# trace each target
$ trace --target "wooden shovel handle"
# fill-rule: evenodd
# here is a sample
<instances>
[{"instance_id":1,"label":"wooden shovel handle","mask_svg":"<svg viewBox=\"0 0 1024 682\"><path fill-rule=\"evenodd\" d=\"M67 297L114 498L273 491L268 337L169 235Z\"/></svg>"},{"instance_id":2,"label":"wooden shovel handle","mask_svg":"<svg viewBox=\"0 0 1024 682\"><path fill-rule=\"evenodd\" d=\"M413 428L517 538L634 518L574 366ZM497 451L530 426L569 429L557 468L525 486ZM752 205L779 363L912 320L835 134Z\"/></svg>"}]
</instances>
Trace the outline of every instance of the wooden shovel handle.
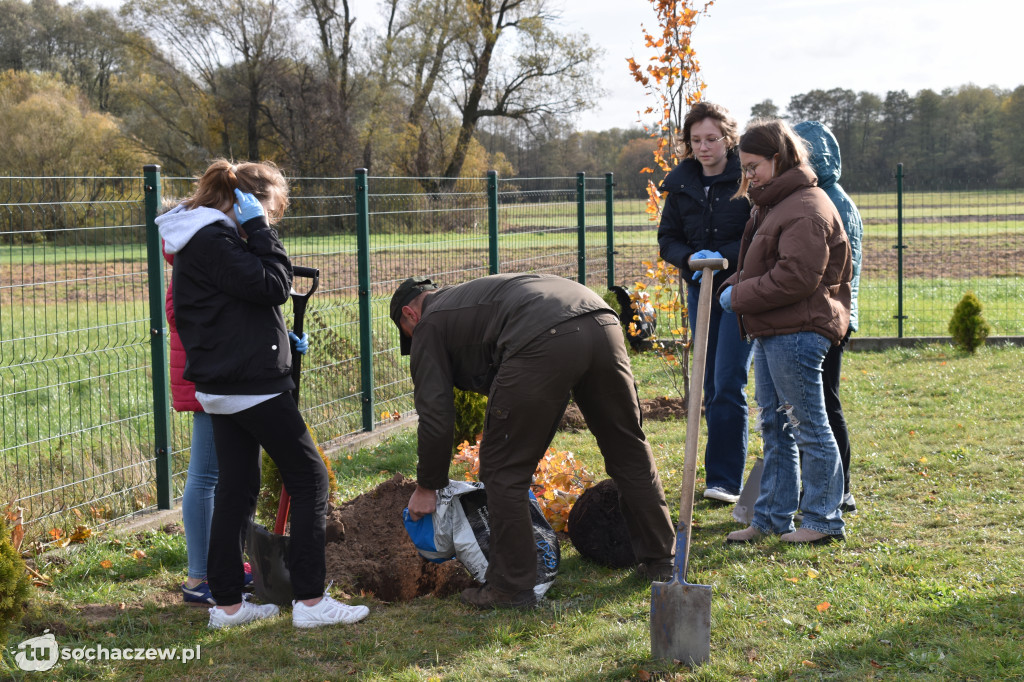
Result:
<instances>
[{"instance_id":1,"label":"wooden shovel handle","mask_svg":"<svg viewBox=\"0 0 1024 682\"><path fill-rule=\"evenodd\" d=\"M729 267L727 259L702 259L689 261L691 270L702 269L703 273L701 279L698 305L693 334L693 364L691 373L685 444L685 455L679 512L678 538L687 538L682 547L676 546L675 573L685 579L688 565L693 509L703 386L705 371L708 330L713 289L713 272ZM685 284L680 276L680 294L684 289Z\"/></svg>"}]
</instances>

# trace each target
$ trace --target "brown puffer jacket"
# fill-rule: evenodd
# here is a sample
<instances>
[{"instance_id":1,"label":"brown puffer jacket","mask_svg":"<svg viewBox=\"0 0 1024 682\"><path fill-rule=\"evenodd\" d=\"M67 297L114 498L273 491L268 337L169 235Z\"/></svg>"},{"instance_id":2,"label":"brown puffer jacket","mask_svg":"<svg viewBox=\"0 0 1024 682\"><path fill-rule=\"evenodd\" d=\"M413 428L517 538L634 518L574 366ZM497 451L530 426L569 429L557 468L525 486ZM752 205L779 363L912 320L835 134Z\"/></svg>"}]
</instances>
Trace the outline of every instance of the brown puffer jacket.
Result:
<instances>
[{"instance_id":1,"label":"brown puffer jacket","mask_svg":"<svg viewBox=\"0 0 1024 682\"><path fill-rule=\"evenodd\" d=\"M817 187L814 172L804 164L783 173L765 185L751 189L749 193L755 208L745 228L739 252L738 269L723 286L733 285L731 305L739 320L741 334L750 338L788 334L804 331L817 332L838 345L847 330L850 314L852 268L851 251L841 218L825 192Z\"/></svg>"}]
</instances>

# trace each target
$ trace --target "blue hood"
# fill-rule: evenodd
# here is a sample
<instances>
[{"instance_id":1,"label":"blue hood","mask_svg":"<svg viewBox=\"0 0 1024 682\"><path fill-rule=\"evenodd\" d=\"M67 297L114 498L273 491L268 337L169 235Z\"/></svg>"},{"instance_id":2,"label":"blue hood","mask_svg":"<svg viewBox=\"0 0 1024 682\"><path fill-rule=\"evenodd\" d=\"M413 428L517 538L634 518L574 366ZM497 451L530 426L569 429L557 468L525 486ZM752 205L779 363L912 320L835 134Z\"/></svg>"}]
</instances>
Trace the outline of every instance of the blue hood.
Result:
<instances>
[{"instance_id":1,"label":"blue hood","mask_svg":"<svg viewBox=\"0 0 1024 682\"><path fill-rule=\"evenodd\" d=\"M818 121L805 121L794 126L794 131L810 144L810 163L818 179L818 186L825 189L835 184L841 176L841 157L838 143L828 126Z\"/></svg>"},{"instance_id":2,"label":"blue hood","mask_svg":"<svg viewBox=\"0 0 1024 682\"><path fill-rule=\"evenodd\" d=\"M823 189L836 207L849 239L853 266L850 327L851 331L857 331L859 323L858 296L862 257L862 242L863 228L861 216L854 203L838 183L841 173L841 161L839 147L836 139L826 124L816 121L805 121L794 126L794 131L810 144L809 162L818 178L818 186Z\"/></svg>"}]
</instances>

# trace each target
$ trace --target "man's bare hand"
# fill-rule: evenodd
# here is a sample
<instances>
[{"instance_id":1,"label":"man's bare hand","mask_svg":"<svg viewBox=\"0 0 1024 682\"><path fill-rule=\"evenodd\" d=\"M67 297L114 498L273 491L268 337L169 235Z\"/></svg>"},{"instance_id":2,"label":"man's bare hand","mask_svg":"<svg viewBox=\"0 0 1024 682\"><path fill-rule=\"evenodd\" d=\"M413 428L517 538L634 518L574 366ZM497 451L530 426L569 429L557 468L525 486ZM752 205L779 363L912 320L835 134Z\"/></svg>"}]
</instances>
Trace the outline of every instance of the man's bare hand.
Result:
<instances>
[{"instance_id":1,"label":"man's bare hand","mask_svg":"<svg viewBox=\"0 0 1024 682\"><path fill-rule=\"evenodd\" d=\"M410 517L413 521L417 521L426 515L431 514L436 510L436 492L417 485L416 489L411 496L408 505Z\"/></svg>"}]
</instances>

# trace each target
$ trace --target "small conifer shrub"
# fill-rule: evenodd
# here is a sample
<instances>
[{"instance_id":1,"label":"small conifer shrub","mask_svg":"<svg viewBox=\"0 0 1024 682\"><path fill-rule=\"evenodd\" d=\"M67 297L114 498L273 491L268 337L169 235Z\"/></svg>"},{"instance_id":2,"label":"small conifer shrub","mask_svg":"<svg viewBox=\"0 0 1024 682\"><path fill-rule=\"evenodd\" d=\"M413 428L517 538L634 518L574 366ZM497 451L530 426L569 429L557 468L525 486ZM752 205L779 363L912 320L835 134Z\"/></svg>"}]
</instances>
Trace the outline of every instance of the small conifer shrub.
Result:
<instances>
[{"instance_id":1,"label":"small conifer shrub","mask_svg":"<svg viewBox=\"0 0 1024 682\"><path fill-rule=\"evenodd\" d=\"M954 345L972 354L983 344L991 331L991 327L982 316L982 305L973 292L967 292L955 308L948 326Z\"/></svg>"},{"instance_id":2,"label":"small conifer shrub","mask_svg":"<svg viewBox=\"0 0 1024 682\"><path fill-rule=\"evenodd\" d=\"M475 443L477 436L483 432L486 413L487 397L470 391L465 391L456 388L454 392L455 422L453 449L457 449L463 442Z\"/></svg>"},{"instance_id":3,"label":"small conifer shrub","mask_svg":"<svg viewBox=\"0 0 1024 682\"><path fill-rule=\"evenodd\" d=\"M4 518L0 514L0 642L6 642L10 626L20 620L24 613L25 605L29 598L30 586L24 562L12 542L11 535Z\"/></svg>"},{"instance_id":4,"label":"small conifer shrub","mask_svg":"<svg viewBox=\"0 0 1024 682\"><path fill-rule=\"evenodd\" d=\"M622 308L615 291L611 290L607 290L602 296L603 301L607 304L615 311L616 315L621 316L622 312Z\"/></svg>"}]
</instances>

